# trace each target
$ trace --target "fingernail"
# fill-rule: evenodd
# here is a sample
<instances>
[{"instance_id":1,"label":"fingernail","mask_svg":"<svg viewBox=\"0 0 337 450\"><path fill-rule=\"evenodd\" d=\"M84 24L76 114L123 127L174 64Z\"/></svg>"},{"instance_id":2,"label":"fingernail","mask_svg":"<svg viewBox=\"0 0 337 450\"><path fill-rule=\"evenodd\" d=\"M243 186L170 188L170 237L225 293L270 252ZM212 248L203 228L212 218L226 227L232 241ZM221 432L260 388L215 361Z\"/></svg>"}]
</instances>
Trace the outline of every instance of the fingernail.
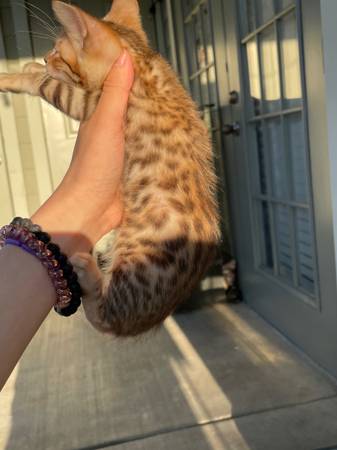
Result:
<instances>
[{"instance_id":1,"label":"fingernail","mask_svg":"<svg viewBox=\"0 0 337 450\"><path fill-rule=\"evenodd\" d=\"M118 58L115 63L115 66L119 66L120 67L124 66L126 61L127 55L127 54L126 50L123 50L121 54Z\"/></svg>"}]
</instances>

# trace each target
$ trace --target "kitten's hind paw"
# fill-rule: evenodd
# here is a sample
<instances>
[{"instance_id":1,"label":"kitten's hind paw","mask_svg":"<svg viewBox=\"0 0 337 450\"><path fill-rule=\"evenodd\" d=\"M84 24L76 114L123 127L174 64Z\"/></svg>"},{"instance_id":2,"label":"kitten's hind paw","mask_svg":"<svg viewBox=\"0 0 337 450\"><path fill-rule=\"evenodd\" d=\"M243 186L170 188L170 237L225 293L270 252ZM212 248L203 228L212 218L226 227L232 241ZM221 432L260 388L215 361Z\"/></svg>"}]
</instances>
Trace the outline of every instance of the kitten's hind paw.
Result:
<instances>
[{"instance_id":1,"label":"kitten's hind paw","mask_svg":"<svg viewBox=\"0 0 337 450\"><path fill-rule=\"evenodd\" d=\"M95 260L90 254L86 253L78 253L73 256L70 259L71 264L73 265L74 269L78 276L80 284L86 296L90 296L99 297L101 293L102 285L102 277Z\"/></svg>"}]
</instances>

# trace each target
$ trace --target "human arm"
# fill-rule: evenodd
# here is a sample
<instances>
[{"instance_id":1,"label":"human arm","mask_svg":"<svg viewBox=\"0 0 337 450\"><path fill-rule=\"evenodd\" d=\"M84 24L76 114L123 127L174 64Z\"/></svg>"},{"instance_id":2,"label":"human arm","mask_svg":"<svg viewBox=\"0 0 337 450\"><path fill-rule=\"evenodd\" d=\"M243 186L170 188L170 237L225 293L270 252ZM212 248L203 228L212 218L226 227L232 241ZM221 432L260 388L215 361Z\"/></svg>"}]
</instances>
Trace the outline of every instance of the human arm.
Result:
<instances>
[{"instance_id":1,"label":"human arm","mask_svg":"<svg viewBox=\"0 0 337 450\"><path fill-rule=\"evenodd\" d=\"M133 81L133 72L130 57L126 53L124 65L114 65L105 83L102 97L92 118L81 125L70 168L60 186L45 204L32 216L32 221L38 224L51 235L53 242L57 243L68 256L80 251L88 251L105 233L119 225L123 211L123 204L120 189L120 183L123 170L124 152L124 119L129 94ZM27 346L49 312L56 299L55 291L44 268L36 258L15 247L7 246L0 252L0 390Z\"/></svg>"}]
</instances>

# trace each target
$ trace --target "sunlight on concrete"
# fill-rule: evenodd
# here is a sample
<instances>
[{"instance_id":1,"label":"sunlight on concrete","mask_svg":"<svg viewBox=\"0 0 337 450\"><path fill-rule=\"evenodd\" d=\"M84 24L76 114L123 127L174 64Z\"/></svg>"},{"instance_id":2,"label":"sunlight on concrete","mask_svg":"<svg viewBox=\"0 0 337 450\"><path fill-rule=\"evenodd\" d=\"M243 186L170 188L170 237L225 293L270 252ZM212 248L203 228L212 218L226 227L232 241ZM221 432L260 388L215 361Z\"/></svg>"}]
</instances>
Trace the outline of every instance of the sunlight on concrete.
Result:
<instances>
[{"instance_id":1,"label":"sunlight on concrete","mask_svg":"<svg viewBox=\"0 0 337 450\"><path fill-rule=\"evenodd\" d=\"M244 344L237 348L244 351L245 351L247 357L253 362L257 364L264 364L266 363L280 366L287 363L289 359L288 355L280 347L273 344L270 340L269 336L265 336L257 331L233 309L228 308L224 309L216 305L215 308L219 314L229 320L232 326L236 329L237 333L232 333L233 338L239 338L238 344Z\"/></svg>"},{"instance_id":2,"label":"sunlight on concrete","mask_svg":"<svg viewBox=\"0 0 337 450\"><path fill-rule=\"evenodd\" d=\"M216 380L211 373L198 353L185 334L173 318L169 318L165 323L166 330L182 355L182 359L178 361L171 357L170 364L177 379L181 392L199 424L204 424L209 422L204 418L215 413L209 409L209 405L218 405L218 410L214 416L213 421L215 421L232 417L232 407L231 403ZM210 446L206 448L217 450L224 447L224 436L218 432L217 427L201 427L200 430ZM245 446L245 442L243 437L240 448L250 448ZM241 436L239 430L236 431L237 436ZM225 448L231 449L231 446Z\"/></svg>"}]
</instances>

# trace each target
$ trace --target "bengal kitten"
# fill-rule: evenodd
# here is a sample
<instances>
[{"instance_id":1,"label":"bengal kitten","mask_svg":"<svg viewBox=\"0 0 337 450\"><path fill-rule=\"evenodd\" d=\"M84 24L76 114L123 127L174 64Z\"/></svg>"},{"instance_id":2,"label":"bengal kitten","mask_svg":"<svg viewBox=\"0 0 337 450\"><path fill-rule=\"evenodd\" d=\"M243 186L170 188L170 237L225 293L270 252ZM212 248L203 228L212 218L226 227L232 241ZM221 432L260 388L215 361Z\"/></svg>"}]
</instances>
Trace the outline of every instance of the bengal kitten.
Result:
<instances>
[{"instance_id":1,"label":"bengal kitten","mask_svg":"<svg viewBox=\"0 0 337 450\"><path fill-rule=\"evenodd\" d=\"M101 258L105 266L100 270L94 257L88 254L75 255L72 261L79 275L84 292L83 305L88 320L99 330L121 336L138 335L160 324L191 292L201 279L213 259L219 237L218 212L215 196L216 179L213 168L211 148L208 133L194 103L181 85L173 71L160 55L151 50L141 23L139 7L137 0L114 0L110 12L101 20L91 16L77 7L58 1L52 1L54 13L65 30L57 40L53 50L46 55L46 66L35 63L28 64L21 74L0 74L0 91L17 93L22 92L41 97L72 118L82 121L87 120L94 110L101 93L102 86L111 66L125 47L131 55L135 69L135 80L129 100L126 129L126 159L123 183L125 206L123 221L114 238Z\"/></svg>"}]
</instances>

